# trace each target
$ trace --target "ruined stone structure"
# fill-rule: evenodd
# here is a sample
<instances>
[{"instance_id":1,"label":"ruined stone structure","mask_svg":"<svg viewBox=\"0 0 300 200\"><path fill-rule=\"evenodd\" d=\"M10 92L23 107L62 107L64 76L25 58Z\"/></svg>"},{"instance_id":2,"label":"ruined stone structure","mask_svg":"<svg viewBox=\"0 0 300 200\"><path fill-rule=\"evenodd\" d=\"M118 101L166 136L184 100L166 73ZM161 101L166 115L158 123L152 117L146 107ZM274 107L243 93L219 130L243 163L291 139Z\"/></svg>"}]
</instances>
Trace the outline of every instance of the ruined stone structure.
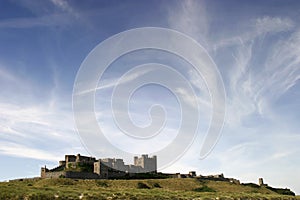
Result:
<instances>
[{"instance_id":1,"label":"ruined stone structure","mask_svg":"<svg viewBox=\"0 0 300 200\"><path fill-rule=\"evenodd\" d=\"M264 178L259 178L259 184L260 186L264 184L263 179Z\"/></svg>"},{"instance_id":2,"label":"ruined stone structure","mask_svg":"<svg viewBox=\"0 0 300 200\"><path fill-rule=\"evenodd\" d=\"M163 174L167 176L170 178L195 178L199 180L200 180L221 181L228 182L236 184L240 184L240 181L236 179L232 178L228 178L224 177L224 174L209 175L207 176L199 175L197 176L195 171L191 171L187 174L176 173L174 174L165 174L167 173Z\"/></svg>"},{"instance_id":3,"label":"ruined stone structure","mask_svg":"<svg viewBox=\"0 0 300 200\"><path fill-rule=\"evenodd\" d=\"M259 186L264 186L265 187L269 185L265 184L264 183L263 178L259 178Z\"/></svg>"},{"instance_id":4,"label":"ruined stone structure","mask_svg":"<svg viewBox=\"0 0 300 200\"><path fill-rule=\"evenodd\" d=\"M97 160L93 157L89 157L78 155L65 155L65 160L59 162L59 166L55 168L51 169L47 169L46 166L41 168L41 178L55 178L64 177L68 178L97 179L116 178L120 178L130 175L138 173L157 173L157 156L149 157L147 155L143 155L139 158L134 156L134 165L125 165L123 159L107 158Z\"/></svg>"},{"instance_id":5,"label":"ruined stone structure","mask_svg":"<svg viewBox=\"0 0 300 200\"><path fill-rule=\"evenodd\" d=\"M228 178L224 177L224 174L222 173L220 174L215 175L211 175L205 176L199 175L199 179L202 180L206 180L219 181L223 181L230 182L236 184L240 184L240 181L236 179L232 178Z\"/></svg>"},{"instance_id":6,"label":"ruined stone structure","mask_svg":"<svg viewBox=\"0 0 300 200\"><path fill-rule=\"evenodd\" d=\"M65 155L65 160L63 161L59 161L60 166L61 165L65 165L66 169L75 168L76 168L77 165L83 164L92 165L96 160L95 158L91 157L82 156L79 154L75 155L77 156L73 155Z\"/></svg>"},{"instance_id":7,"label":"ruined stone structure","mask_svg":"<svg viewBox=\"0 0 300 200\"><path fill-rule=\"evenodd\" d=\"M157 158L158 157L154 156L151 158L147 156L149 155L142 155L139 159L136 155L134 158L134 166L138 166L137 167L140 172L156 172L157 166ZM135 170L131 169L129 169L133 171Z\"/></svg>"}]
</instances>

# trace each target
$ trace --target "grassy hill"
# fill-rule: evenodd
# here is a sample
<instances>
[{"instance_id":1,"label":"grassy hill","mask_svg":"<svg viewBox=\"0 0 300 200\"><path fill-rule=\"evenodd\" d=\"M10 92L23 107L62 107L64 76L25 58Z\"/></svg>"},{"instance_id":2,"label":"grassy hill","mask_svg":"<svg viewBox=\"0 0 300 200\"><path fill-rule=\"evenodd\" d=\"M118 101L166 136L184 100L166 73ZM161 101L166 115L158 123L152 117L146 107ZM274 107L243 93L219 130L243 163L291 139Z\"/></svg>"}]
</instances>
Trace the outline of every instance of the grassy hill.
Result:
<instances>
[{"instance_id":1,"label":"grassy hill","mask_svg":"<svg viewBox=\"0 0 300 200\"><path fill-rule=\"evenodd\" d=\"M187 178L185 179L154 179L132 180L83 180L61 179L26 179L22 181L0 182L0 199L41 199L45 200L50 199L204 199L270 199L274 200L279 199L300 199L300 197L296 197L285 195L280 195L274 191L271 190L264 187L259 187L252 185L239 185L227 182L217 181L201 181L194 179Z\"/></svg>"}]
</instances>

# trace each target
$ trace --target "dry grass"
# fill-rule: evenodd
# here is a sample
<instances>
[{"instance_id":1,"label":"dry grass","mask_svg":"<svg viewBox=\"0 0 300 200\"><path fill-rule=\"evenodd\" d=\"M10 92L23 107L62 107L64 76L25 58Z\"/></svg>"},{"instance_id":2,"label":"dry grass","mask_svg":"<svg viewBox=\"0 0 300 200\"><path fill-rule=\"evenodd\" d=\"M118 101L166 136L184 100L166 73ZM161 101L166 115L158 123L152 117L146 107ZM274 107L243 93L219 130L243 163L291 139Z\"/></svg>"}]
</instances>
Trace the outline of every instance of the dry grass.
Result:
<instances>
[{"instance_id":1,"label":"dry grass","mask_svg":"<svg viewBox=\"0 0 300 200\"><path fill-rule=\"evenodd\" d=\"M274 199L300 199L295 197L279 195L265 188L254 188L249 186L237 185L232 183L209 181L201 182L196 179L157 179L135 180L82 180L60 179L41 179L37 180L27 180L4 183L0 183L0 199L81 199L108 199L204 199ZM139 183L143 183L149 187L149 189L139 189Z\"/></svg>"}]
</instances>

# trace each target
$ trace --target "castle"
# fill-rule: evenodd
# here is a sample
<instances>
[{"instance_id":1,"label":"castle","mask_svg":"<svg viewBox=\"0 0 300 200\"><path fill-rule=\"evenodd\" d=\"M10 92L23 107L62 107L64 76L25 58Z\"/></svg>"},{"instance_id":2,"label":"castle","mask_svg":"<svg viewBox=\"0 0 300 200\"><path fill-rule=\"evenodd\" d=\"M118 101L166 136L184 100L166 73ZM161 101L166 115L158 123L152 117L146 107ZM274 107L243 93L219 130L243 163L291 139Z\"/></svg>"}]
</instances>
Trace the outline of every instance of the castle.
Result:
<instances>
[{"instance_id":1,"label":"castle","mask_svg":"<svg viewBox=\"0 0 300 200\"><path fill-rule=\"evenodd\" d=\"M232 184L244 185L257 188L260 187L264 187L279 194L291 195L295 196L294 192L287 188L275 188L271 187L264 183L263 178L259 178L258 184L248 183L242 183L237 179L231 178L227 178L222 174L204 176L202 175L197 175L195 171L191 171L187 174L175 173L165 173L157 172L157 156L149 157L147 155L143 155L140 157L134 157L134 164L128 165L124 163L123 159L107 158L97 160L93 157L82 156L79 154L75 155L65 155L65 160L59 161L59 165L52 169L48 169L46 166L41 168L41 178L62 178L85 179L133 179L158 178L192 178L196 179L200 181L221 181L228 182ZM23 179L19 179L19 180L23 181Z\"/></svg>"},{"instance_id":2,"label":"castle","mask_svg":"<svg viewBox=\"0 0 300 200\"><path fill-rule=\"evenodd\" d=\"M147 155L143 155L139 158L138 156L134 157L134 165L125 165L123 159L107 158L97 160L93 157L82 156L79 154L75 155L65 155L65 160L59 162L59 166L49 170L46 166L41 168L41 178L58 178L62 177L69 178L95 179L121 178L131 174L142 173L157 173L157 156L149 157Z\"/></svg>"}]
</instances>

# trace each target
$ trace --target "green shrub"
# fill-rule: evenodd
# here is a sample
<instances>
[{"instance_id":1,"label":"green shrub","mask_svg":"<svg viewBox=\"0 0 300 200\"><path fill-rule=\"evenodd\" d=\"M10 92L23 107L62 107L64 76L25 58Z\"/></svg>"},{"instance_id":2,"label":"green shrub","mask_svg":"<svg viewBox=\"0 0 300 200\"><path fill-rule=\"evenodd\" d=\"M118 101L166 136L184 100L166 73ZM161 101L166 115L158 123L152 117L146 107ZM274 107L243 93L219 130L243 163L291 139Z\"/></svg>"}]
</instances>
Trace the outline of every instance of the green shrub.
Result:
<instances>
[{"instance_id":1,"label":"green shrub","mask_svg":"<svg viewBox=\"0 0 300 200\"><path fill-rule=\"evenodd\" d=\"M153 186L153 187L157 188L161 188L161 187L158 183L154 183Z\"/></svg>"},{"instance_id":2,"label":"green shrub","mask_svg":"<svg viewBox=\"0 0 300 200\"><path fill-rule=\"evenodd\" d=\"M104 187L108 187L108 186L107 182L99 181L97 181L96 184L97 186Z\"/></svg>"},{"instance_id":3,"label":"green shrub","mask_svg":"<svg viewBox=\"0 0 300 200\"><path fill-rule=\"evenodd\" d=\"M150 188L147 184L140 182L138 182L137 187L139 189L150 189Z\"/></svg>"},{"instance_id":4,"label":"green shrub","mask_svg":"<svg viewBox=\"0 0 300 200\"><path fill-rule=\"evenodd\" d=\"M60 178L65 178L65 176L61 174L59 177Z\"/></svg>"},{"instance_id":5,"label":"green shrub","mask_svg":"<svg viewBox=\"0 0 300 200\"><path fill-rule=\"evenodd\" d=\"M204 185L204 186L197 188L193 189L193 191L198 192L217 192L213 189L208 187L209 186Z\"/></svg>"},{"instance_id":6,"label":"green shrub","mask_svg":"<svg viewBox=\"0 0 300 200\"><path fill-rule=\"evenodd\" d=\"M242 185L247 186L249 186L253 188L260 188L260 186L256 184L252 183L242 183Z\"/></svg>"}]
</instances>

